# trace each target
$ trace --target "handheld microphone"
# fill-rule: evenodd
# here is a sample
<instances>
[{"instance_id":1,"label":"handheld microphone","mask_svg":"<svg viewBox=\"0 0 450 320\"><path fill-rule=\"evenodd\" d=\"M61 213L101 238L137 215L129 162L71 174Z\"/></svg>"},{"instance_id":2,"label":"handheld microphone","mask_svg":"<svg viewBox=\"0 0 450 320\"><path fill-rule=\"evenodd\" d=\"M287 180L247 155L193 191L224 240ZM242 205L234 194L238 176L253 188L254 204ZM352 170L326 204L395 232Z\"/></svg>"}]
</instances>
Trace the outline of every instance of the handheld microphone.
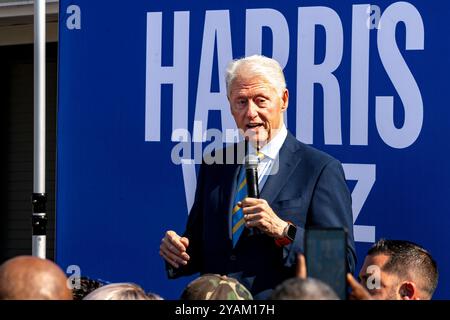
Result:
<instances>
[{"instance_id":1,"label":"handheld microphone","mask_svg":"<svg viewBox=\"0 0 450 320\"><path fill-rule=\"evenodd\" d=\"M245 159L246 183L247 181L247 193L248 197L255 198L260 198L258 180L258 159L257 155L249 154ZM260 234L262 232L256 228L249 228L249 235L251 236Z\"/></svg>"},{"instance_id":2,"label":"handheld microphone","mask_svg":"<svg viewBox=\"0 0 450 320\"><path fill-rule=\"evenodd\" d=\"M245 159L246 180L247 182L247 191L248 197L255 198L260 198L259 188L258 181L258 164L259 160L257 156L255 155L249 154Z\"/></svg>"}]
</instances>

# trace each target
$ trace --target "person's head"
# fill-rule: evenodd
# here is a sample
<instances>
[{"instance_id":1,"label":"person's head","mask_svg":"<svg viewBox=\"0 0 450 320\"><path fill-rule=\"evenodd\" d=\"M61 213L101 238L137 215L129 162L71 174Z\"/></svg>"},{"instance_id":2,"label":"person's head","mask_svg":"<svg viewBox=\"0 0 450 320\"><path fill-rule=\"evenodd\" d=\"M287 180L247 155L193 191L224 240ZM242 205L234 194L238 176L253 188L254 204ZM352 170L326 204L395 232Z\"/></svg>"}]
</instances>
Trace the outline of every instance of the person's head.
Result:
<instances>
[{"instance_id":1,"label":"person's head","mask_svg":"<svg viewBox=\"0 0 450 320\"><path fill-rule=\"evenodd\" d=\"M87 295L83 300L156 300L149 297L141 287L135 284L131 283L113 283L98 288Z\"/></svg>"},{"instance_id":2,"label":"person's head","mask_svg":"<svg viewBox=\"0 0 450 320\"><path fill-rule=\"evenodd\" d=\"M99 281L91 279L87 277L80 277L80 280L79 287L75 287L72 289L73 299L76 300L81 300L90 293L100 287L104 285L104 284Z\"/></svg>"},{"instance_id":3,"label":"person's head","mask_svg":"<svg viewBox=\"0 0 450 320\"><path fill-rule=\"evenodd\" d=\"M182 300L253 300L251 293L240 283L236 279L229 277L216 274L206 274L194 280L185 288L180 298Z\"/></svg>"},{"instance_id":4,"label":"person's head","mask_svg":"<svg viewBox=\"0 0 450 320\"><path fill-rule=\"evenodd\" d=\"M317 279L311 278L307 278L303 279L299 278L291 278L286 280L276 287L271 296L271 299L276 300L339 300L337 295L330 286L321 281Z\"/></svg>"},{"instance_id":5,"label":"person's head","mask_svg":"<svg viewBox=\"0 0 450 320\"><path fill-rule=\"evenodd\" d=\"M256 145L262 146L272 139L284 123L283 116L288 106L288 92L282 68L276 60L270 58L258 55L254 55L245 58L234 60L227 66L226 75L227 94L231 109L231 112L235 120L237 127L242 130L251 142Z\"/></svg>"},{"instance_id":6,"label":"person's head","mask_svg":"<svg viewBox=\"0 0 450 320\"><path fill-rule=\"evenodd\" d=\"M0 300L72 300L72 293L67 284L67 277L58 265L49 260L39 258L31 256L18 256L7 261L0 266Z\"/></svg>"},{"instance_id":7,"label":"person's head","mask_svg":"<svg viewBox=\"0 0 450 320\"><path fill-rule=\"evenodd\" d=\"M150 292L149 292L145 295L147 295L148 300L163 300L165 299L160 296L160 295Z\"/></svg>"},{"instance_id":8,"label":"person's head","mask_svg":"<svg viewBox=\"0 0 450 320\"><path fill-rule=\"evenodd\" d=\"M382 239L373 245L371 249L369 250L359 275L360 281L362 285L366 286L373 298L383 300L397 300L402 299L406 300L417 299L431 299L437 285L438 277L438 272L436 263L428 252L423 248L411 242L399 240L386 240Z\"/></svg>"}]
</instances>

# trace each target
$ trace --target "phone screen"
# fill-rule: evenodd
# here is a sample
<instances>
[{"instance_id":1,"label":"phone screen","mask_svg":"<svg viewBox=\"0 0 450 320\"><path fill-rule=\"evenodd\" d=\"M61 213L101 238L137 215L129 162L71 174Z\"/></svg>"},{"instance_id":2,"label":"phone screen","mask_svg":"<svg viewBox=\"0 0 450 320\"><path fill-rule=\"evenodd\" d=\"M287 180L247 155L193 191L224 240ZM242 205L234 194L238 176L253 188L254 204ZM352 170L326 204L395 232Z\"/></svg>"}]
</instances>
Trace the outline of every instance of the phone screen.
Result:
<instances>
[{"instance_id":1,"label":"phone screen","mask_svg":"<svg viewBox=\"0 0 450 320\"><path fill-rule=\"evenodd\" d=\"M336 293L340 299L345 300L347 294L346 275L347 271L346 254L346 230L339 228L312 228L306 230L305 241L305 255L308 277L319 279L329 285Z\"/></svg>"}]
</instances>

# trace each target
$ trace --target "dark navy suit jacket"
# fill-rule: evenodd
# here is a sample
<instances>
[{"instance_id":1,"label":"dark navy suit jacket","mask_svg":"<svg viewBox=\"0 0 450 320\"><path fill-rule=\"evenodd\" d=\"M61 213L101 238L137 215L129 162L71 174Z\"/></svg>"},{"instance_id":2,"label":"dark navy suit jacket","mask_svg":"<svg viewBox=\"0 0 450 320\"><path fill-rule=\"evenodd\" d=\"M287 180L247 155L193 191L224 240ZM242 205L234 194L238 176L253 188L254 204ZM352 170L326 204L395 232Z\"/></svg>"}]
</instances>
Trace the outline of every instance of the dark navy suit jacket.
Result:
<instances>
[{"instance_id":1,"label":"dark navy suit jacket","mask_svg":"<svg viewBox=\"0 0 450 320\"><path fill-rule=\"evenodd\" d=\"M305 228L312 227L344 227L348 230L347 259L349 272L353 272L356 260L353 235L353 225L350 193L346 184L341 163L325 153L299 142L289 133L279 153L279 173L269 176L261 192L261 198L265 199L278 216L297 225L297 233L293 243L282 248L276 245L273 238L261 233L251 235L246 227L234 249L232 245L231 232L231 215L240 165L235 162L230 164L202 164L199 174L194 204L189 215L185 235L190 241L188 252L191 258L187 266L169 270L169 277L173 278L198 272L202 274L207 273L227 274L236 278L250 290L256 299L263 299L268 297L273 289L284 280L294 275L297 252L303 252ZM215 155L216 160L222 155Z\"/></svg>"}]
</instances>

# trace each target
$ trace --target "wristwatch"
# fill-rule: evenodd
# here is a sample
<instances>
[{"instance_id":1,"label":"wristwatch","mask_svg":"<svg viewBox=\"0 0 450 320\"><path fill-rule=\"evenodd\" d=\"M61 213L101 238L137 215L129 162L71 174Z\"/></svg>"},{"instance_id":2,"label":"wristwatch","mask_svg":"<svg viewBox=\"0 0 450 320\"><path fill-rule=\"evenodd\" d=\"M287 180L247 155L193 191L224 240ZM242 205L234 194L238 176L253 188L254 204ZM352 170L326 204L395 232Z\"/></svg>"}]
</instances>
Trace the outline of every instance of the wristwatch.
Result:
<instances>
[{"instance_id":1,"label":"wristwatch","mask_svg":"<svg viewBox=\"0 0 450 320\"><path fill-rule=\"evenodd\" d=\"M297 229L297 228L294 224L289 221L287 226L284 230L284 237L288 239L292 242L294 241L296 235Z\"/></svg>"},{"instance_id":2,"label":"wristwatch","mask_svg":"<svg viewBox=\"0 0 450 320\"><path fill-rule=\"evenodd\" d=\"M280 238L275 239L275 241L276 245L280 247L285 246L293 242L295 238L297 230L297 228L292 222L288 221L286 222L288 223L283 232L283 236Z\"/></svg>"}]
</instances>

